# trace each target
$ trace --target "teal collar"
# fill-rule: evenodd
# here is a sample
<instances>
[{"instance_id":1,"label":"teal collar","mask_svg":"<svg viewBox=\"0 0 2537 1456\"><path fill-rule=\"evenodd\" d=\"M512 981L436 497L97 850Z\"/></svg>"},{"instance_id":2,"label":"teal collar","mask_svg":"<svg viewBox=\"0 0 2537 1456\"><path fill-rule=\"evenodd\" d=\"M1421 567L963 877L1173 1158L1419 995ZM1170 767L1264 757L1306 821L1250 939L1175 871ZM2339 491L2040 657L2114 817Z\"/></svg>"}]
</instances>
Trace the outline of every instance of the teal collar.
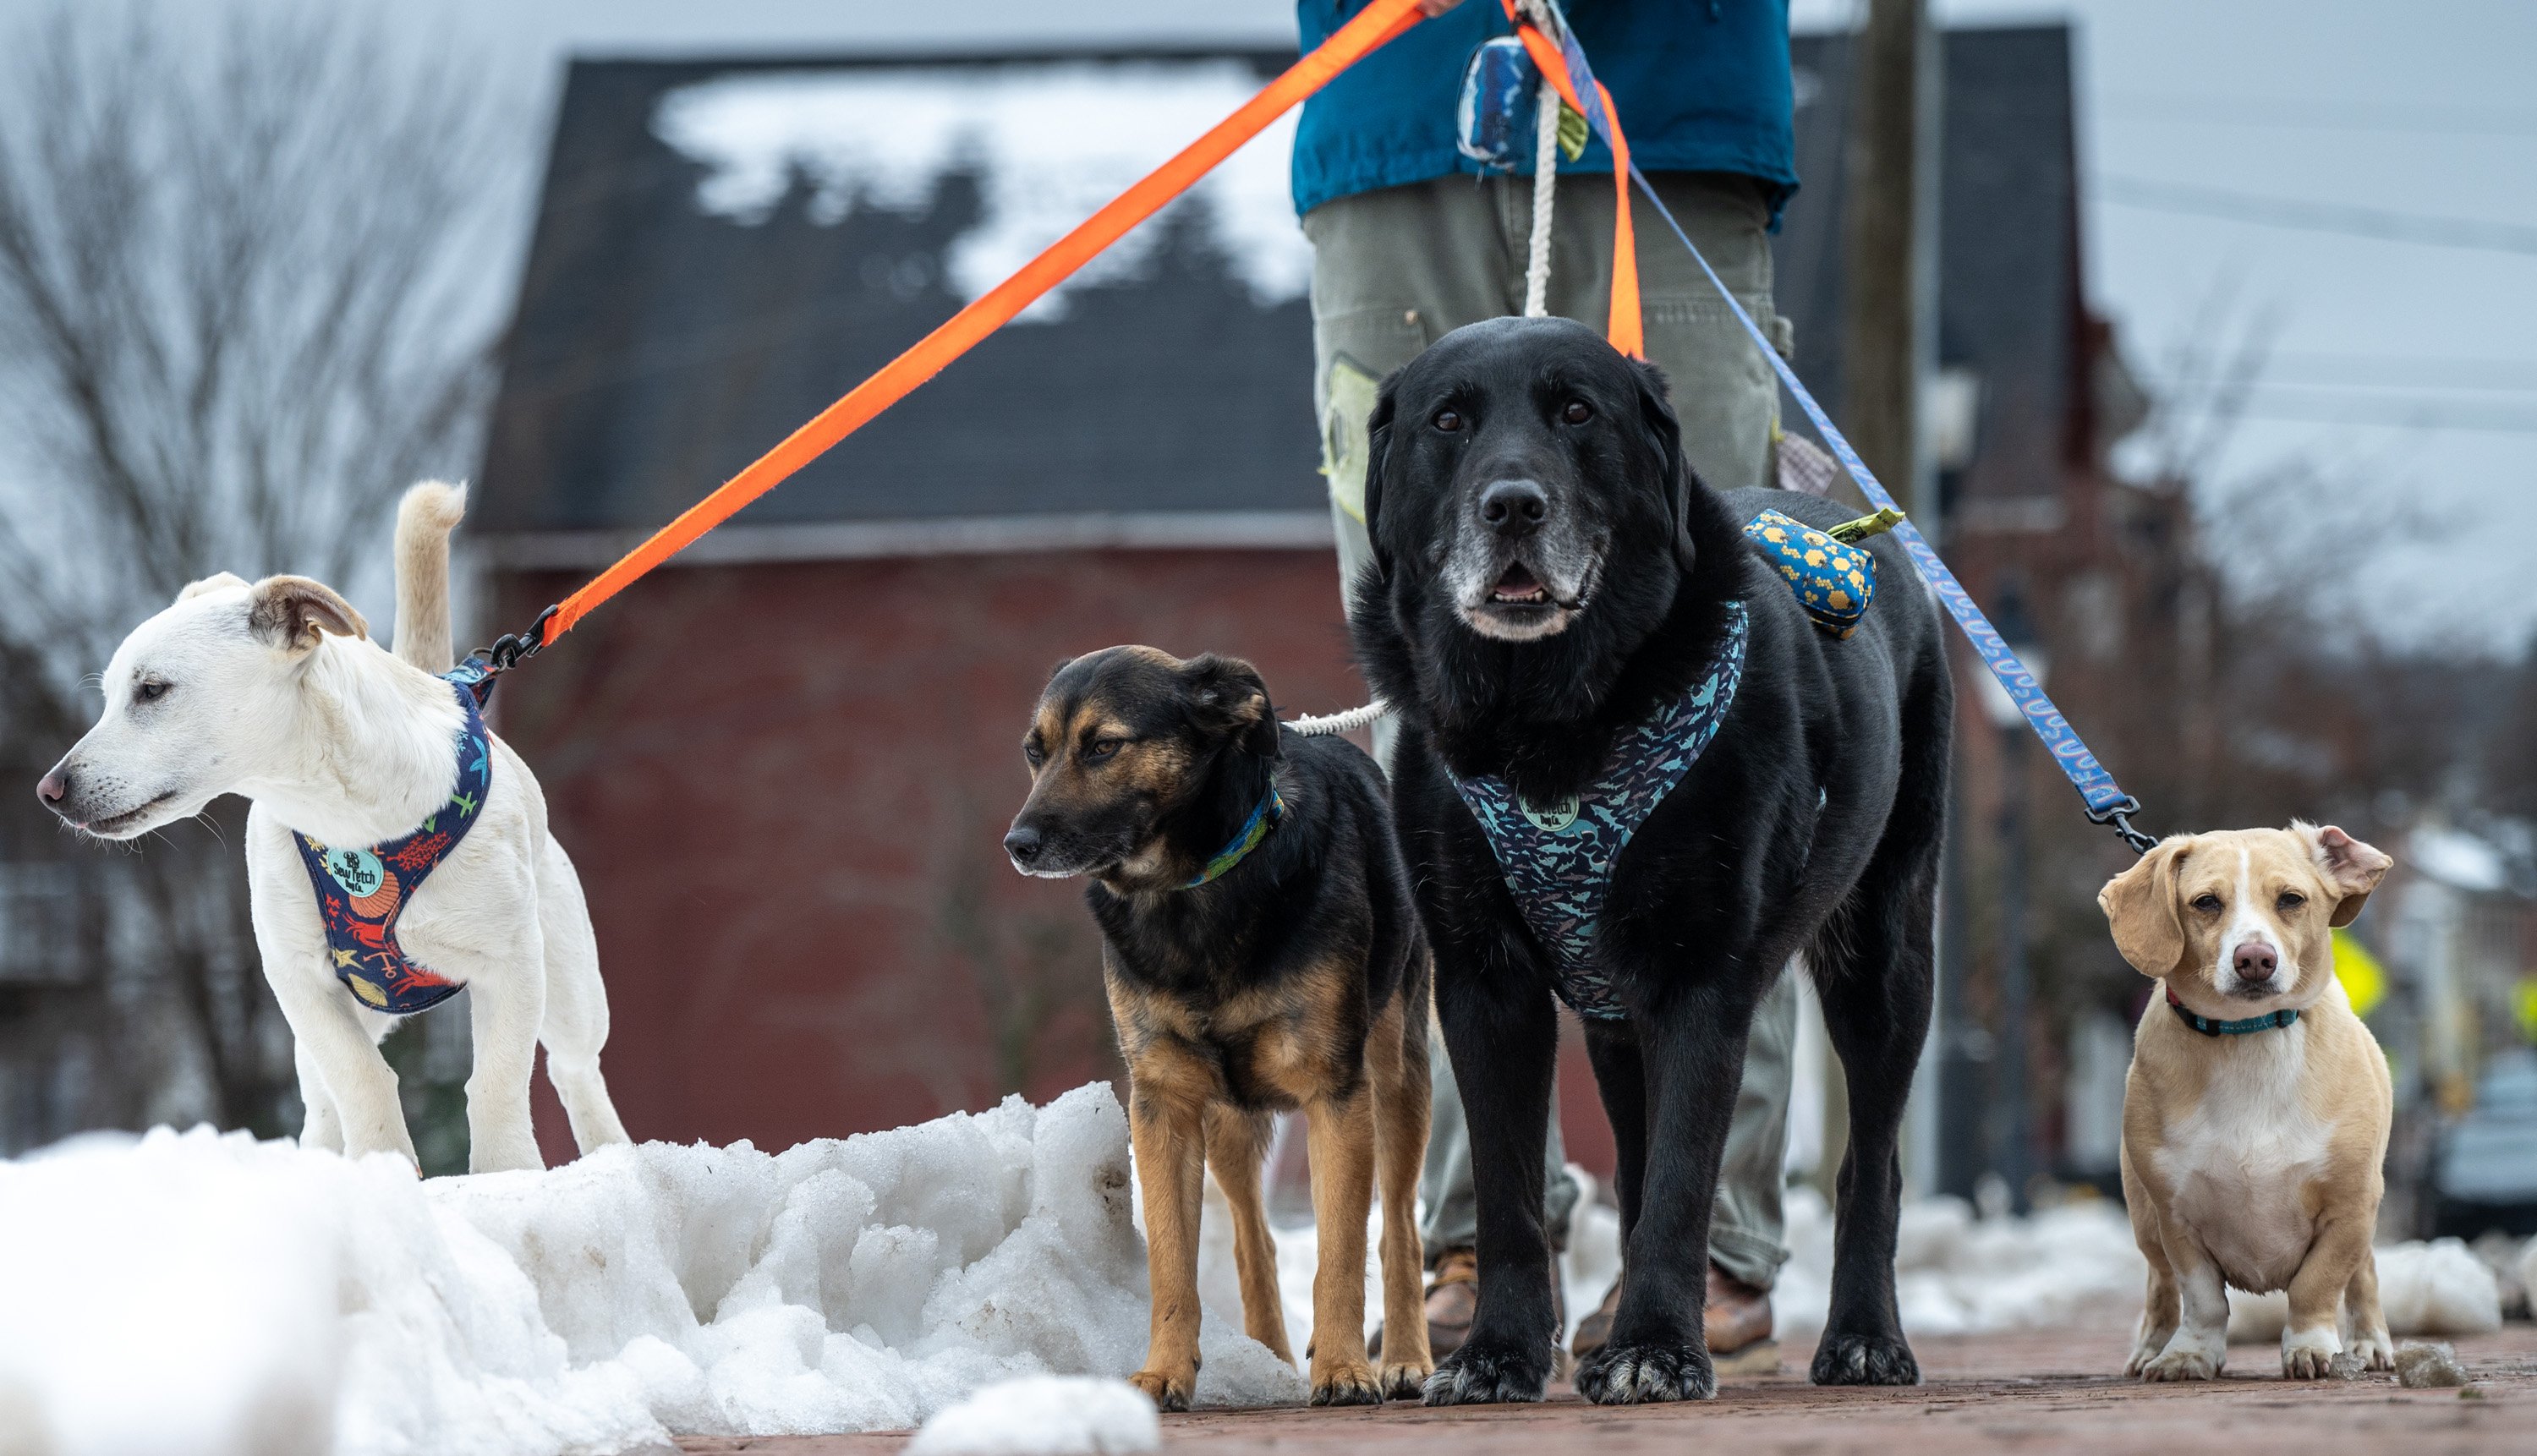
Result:
<instances>
[{"instance_id":1,"label":"teal collar","mask_svg":"<svg viewBox=\"0 0 2537 1456\"><path fill-rule=\"evenodd\" d=\"M2205 1037L2238 1036L2290 1027L2299 1019L2300 1013L2297 1008L2286 1008L2258 1017L2237 1020L2217 1020L2201 1016L2183 1005L2170 986L2166 991L2167 1004L2188 1026Z\"/></svg>"},{"instance_id":2,"label":"teal collar","mask_svg":"<svg viewBox=\"0 0 2537 1456\"><path fill-rule=\"evenodd\" d=\"M1182 888L1194 888L1204 885L1230 871L1264 841L1268 834L1283 817L1285 808L1272 779L1268 792L1255 808L1230 842L1207 861L1201 873L1186 883Z\"/></svg>"}]
</instances>

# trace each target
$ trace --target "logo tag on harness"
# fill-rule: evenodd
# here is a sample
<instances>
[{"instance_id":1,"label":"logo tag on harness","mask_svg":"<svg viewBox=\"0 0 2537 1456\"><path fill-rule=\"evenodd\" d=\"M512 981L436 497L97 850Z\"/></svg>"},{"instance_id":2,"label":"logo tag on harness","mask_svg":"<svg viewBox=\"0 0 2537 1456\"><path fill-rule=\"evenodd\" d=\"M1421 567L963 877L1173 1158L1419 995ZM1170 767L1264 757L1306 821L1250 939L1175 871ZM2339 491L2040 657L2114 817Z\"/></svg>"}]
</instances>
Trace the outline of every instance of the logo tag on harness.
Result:
<instances>
[{"instance_id":1,"label":"logo tag on harness","mask_svg":"<svg viewBox=\"0 0 2537 1456\"><path fill-rule=\"evenodd\" d=\"M1578 796L1572 794L1564 796L1548 805L1537 805L1529 801L1519 801L1518 807L1524 818L1537 828L1548 833L1563 833L1576 824L1582 807Z\"/></svg>"},{"instance_id":2,"label":"logo tag on harness","mask_svg":"<svg viewBox=\"0 0 2537 1456\"><path fill-rule=\"evenodd\" d=\"M323 854L321 861L330 877L348 893L357 898L366 897L376 893L383 883L385 871L377 856L363 849L330 848Z\"/></svg>"}]
</instances>

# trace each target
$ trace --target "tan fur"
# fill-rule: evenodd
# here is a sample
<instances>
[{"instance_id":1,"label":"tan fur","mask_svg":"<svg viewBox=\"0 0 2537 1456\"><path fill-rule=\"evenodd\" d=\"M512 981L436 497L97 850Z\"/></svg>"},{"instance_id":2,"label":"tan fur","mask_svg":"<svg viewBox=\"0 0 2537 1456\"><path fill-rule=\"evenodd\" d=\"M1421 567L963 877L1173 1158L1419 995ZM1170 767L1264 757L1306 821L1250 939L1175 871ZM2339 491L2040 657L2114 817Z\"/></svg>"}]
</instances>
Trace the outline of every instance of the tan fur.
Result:
<instances>
[{"instance_id":1,"label":"tan fur","mask_svg":"<svg viewBox=\"0 0 2537 1456\"><path fill-rule=\"evenodd\" d=\"M1304 1111L1319 1241L1313 1342L1307 1353L1314 1399L1414 1395L1432 1369L1421 1303L1421 1252L1413 1205L1429 1111L1425 1055L1410 1053L1407 1029L1425 1027L1426 1007L1406 1008L1399 993L1377 1011L1361 1066L1345 1050L1346 997L1355 983L1346 967L1334 965L1204 1012L1171 996L1136 990L1110 976L1107 987L1131 1083L1132 1135L1145 1206L1152 1304L1147 1361L1130 1379L1165 1410L1187 1409L1198 1367L1197 1234L1202 1192L1195 1169L1211 1167L1232 1210L1246 1332L1291 1362L1259 1171L1268 1114L1236 1106L1218 1059L1230 1050L1250 1091ZM1365 1228L1377 1180L1383 1191L1382 1272L1386 1314L1386 1361L1378 1373L1363 1345Z\"/></svg>"},{"instance_id":2,"label":"tan fur","mask_svg":"<svg viewBox=\"0 0 2537 1456\"><path fill-rule=\"evenodd\" d=\"M409 488L400 501L394 538L397 613L393 652L398 658L434 675L448 670L456 664L448 586L449 536L464 516L468 496L465 487L438 481L423 481Z\"/></svg>"},{"instance_id":3,"label":"tan fur","mask_svg":"<svg viewBox=\"0 0 2537 1456\"><path fill-rule=\"evenodd\" d=\"M363 616L332 589L309 578L284 575L265 578L250 589L248 623L250 630L286 651L313 650L321 633L366 640L367 630Z\"/></svg>"},{"instance_id":4,"label":"tan fur","mask_svg":"<svg viewBox=\"0 0 2537 1456\"><path fill-rule=\"evenodd\" d=\"M2371 1242L2383 1190L2381 1169L2393 1104L2385 1059L2333 978L2330 927L2349 923L2392 861L2335 828L2294 827L2172 837L2100 892L2117 946L2135 968L2165 983L2140 1021L2126 1091L2120 1173L2135 1234L2149 1266L2144 1316L2127 1371L2154 1380L2212 1378L2225 1363L2226 1287L2290 1293L2291 1314L2281 1342L2285 1374L2315 1379L2346 1347L2385 1369L2393 1354L2377 1299ZM2241 1020L2291 1007L2302 1013L2294 1026L2235 1036L2202 1036L2165 1004L2167 988L2189 1010L2214 1020ZM2278 968L2267 977L2247 978L2234 962L2239 946L2256 944L2274 951Z\"/></svg>"}]
</instances>

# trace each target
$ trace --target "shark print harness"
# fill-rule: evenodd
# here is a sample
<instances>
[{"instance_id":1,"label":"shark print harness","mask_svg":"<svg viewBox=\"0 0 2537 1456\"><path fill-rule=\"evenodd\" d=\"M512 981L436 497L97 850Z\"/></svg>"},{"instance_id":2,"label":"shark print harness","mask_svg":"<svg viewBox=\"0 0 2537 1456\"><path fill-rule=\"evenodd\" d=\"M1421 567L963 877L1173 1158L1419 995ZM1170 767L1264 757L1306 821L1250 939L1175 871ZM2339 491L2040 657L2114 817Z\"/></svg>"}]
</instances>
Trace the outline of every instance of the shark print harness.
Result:
<instances>
[{"instance_id":1,"label":"shark print harness","mask_svg":"<svg viewBox=\"0 0 2537 1456\"><path fill-rule=\"evenodd\" d=\"M1677 786L1713 739L1735 697L1744 664L1749 630L1745 605L1729 602L1726 631L1706 672L1673 703L1622 734L1604 771L1577 797L1552 804L1528 804L1497 776L1453 777L1454 786L1481 826L1525 921L1556 960L1554 988L1561 999L1583 1017L1617 1021L1626 1017L1593 952L1594 935L1608 894L1613 866L1641 824Z\"/></svg>"},{"instance_id":2,"label":"shark print harness","mask_svg":"<svg viewBox=\"0 0 2537 1456\"><path fill-rule=\"evenodd\" d=\"M462 986L408 958L394 932L403 909L432 870L452 854L481 814L490 784L489 739L480 712L493 680L483 663L469 662L443 676L456 694L465 718L456 739L457 779L451 798L411 834L366 848L331 848L302 833L293 835L317 897L334 972L365 1008L400 1016L423 1012L454 994Z\"/></svg>"}]
</instances>

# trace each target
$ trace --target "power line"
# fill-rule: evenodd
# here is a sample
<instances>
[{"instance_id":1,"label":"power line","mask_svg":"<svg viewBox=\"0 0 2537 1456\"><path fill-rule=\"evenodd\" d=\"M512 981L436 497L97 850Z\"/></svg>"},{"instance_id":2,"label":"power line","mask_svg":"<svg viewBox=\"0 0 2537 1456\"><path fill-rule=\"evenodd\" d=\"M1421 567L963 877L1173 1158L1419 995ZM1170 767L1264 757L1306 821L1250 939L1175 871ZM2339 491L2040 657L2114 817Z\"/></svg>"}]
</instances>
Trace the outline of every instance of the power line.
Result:
<instances>
[{"instance_id":1,"label":"power line","mask_svg":"<svg viewBox=\"0 0 2537 1456\"><path fill-rule=\"evenodd\" d=\"M2326 232L2428 245L2537 255L2537 226L2482 220L2453 218L2262 196L2222 189L2115 175L2100 175L2096 185L2106 201L2121 206L2303 230Z\"/></svg>"},{"instance_id":2,"label":"power line","mask_svg":"<svg viewBox=\"0 0 2537 1456\"><path fill-rule=\"evenodd\" d=\"M2186 94L2110 93L2102 97L2101 110L2112 119L2166 124L2215 124L2316 130L2380 131L2461 135L2517 136L2537 135L2537 111L2515 108L2287 98L2224 97Z\"/></svg>"},{"instance_id":3,"label":"power line","mask_svg":"<svg viewBox=\"0 0 2537 1456\"><path fill-rule=\"evenodd\" d=\"M2477 402L2439 404L2311 390L2309 398L2259 398L2229 406L2228 412L2249 418L2447 432L2537 434L2537 410L2514 405L2484 405ZM2220 407L2204 402L2190 407L2209 413Z\"/></svg>"}]
</instances>

